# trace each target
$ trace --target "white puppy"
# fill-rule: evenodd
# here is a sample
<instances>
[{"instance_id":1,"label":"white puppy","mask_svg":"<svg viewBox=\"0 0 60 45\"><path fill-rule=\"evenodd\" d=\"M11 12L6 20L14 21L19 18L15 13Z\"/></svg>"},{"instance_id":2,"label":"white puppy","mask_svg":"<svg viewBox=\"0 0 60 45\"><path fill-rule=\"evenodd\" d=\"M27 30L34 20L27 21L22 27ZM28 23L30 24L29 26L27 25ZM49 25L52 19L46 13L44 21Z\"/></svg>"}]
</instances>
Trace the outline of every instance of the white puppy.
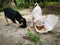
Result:
<instances>
[{"instance_id":1,"label":"white puppy","mask_svg":"<svg viewBox=\"0 0 60 45\"><path fill-rule=\"evenodd\" d=\"M40 6L36 3L35 2L35 7L32 12L32 17L31 26L33 26L35 22L36 25L40 25L41 26L43 21L42 16L42 11Z\"/></svg>"}]
</instances>

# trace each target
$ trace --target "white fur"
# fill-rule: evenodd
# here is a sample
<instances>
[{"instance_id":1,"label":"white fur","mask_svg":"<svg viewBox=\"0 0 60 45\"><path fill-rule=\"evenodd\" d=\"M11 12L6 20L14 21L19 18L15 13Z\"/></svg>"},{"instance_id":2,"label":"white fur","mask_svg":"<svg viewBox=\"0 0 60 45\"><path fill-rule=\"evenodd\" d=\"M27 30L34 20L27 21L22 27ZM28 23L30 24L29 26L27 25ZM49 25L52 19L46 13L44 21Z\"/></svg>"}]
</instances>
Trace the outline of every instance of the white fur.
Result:
<instances>
[{"instance_id":1,"label":"white fur","mask_svg":"<svg viewBox=\"0 0 60 45\"><path fill-rule=\"evenodd\" d=\"M41 10L41 7L37 3L35 3L36 7L33 9L33 11L32 11L32 17L34 18L34 21L36 23L36 25L42 25L43 22L43 19L42 19L42 10ZM32 22L33 23L33 22ZM38 22L38 23L37 23ZM33 24L32 25L33 25Z\"/></svg>"}]
</instances>

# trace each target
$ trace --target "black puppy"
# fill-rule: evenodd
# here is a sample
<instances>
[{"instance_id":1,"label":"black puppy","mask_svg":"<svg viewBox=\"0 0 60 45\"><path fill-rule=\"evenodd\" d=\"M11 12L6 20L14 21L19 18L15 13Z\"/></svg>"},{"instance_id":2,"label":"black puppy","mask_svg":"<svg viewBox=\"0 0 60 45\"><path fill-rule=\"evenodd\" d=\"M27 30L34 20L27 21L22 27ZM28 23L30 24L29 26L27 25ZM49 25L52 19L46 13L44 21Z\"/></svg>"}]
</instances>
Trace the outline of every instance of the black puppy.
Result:
<instances>
[{"instance_id":1,"label":"black puppy","mask_svg":"<svg viewBox=\"0 0 60 45\"><path fill-rule=\"evenodd\" d=\"M8 22L7 18L9 18L12 22L16 24L16 19L20 25L21 23L23 24L19 26L22 28L26 28L27 26L25 17L24 19L19 12L10 8L5 8L4 11L6 21Z\"/></svg>"}]
</instances>

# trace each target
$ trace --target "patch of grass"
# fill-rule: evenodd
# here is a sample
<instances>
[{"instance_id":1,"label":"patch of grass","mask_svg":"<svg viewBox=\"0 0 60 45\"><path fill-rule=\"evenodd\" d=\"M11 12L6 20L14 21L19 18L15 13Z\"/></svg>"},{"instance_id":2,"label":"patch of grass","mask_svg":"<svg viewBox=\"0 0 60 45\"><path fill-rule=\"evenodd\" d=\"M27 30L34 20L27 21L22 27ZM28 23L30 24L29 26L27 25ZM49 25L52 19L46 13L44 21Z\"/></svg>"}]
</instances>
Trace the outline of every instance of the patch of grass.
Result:
<instances>
[{"instance_id":1,"label":"patch of grass","mask_svg":"<svg viewBox=\"0 0 60 45\"><path fill-rule=\"evenodd\" d=\"M28 35L29 38L30 36L31 41L35 42L36 44L37 42L41 45L40 36L32 33L33 32L28 31L27 35Z\"/></svg>"},{"instance_id":2,"label":"patch of grass","mask_svg":"<svg viewBox=\"0 0 60 45\"><path fill-rule=\"evenodd\" d=\"M3 10L3 8L0 8L0 12L4 11Z\"/></svg>"},{"instance_id":3,"label":"patch of grass","mask_svg":"<svg viewBox=\"0 0 60 45\"><path fill-rule=\"evenodd\" d=\"M3 8L0 4L0 12L3 11Z\"/></svg>"},{"instance_id":4,"label":"patch of grass","mask_svg":"<svg viewBox=\"0 0 60 45\"><path fill-rule=\"evenodd\" d=\"M24 44L19 44L22 45Z\"/></svg>"},{"instance_id":5,"label":"patch of grass","mask_svg":"<svg viewBox=\"0 0 60 45\"><path fill-rule=\"evenodd\" d=\"M23 43L17 43L17 45L23 45Z\"/></svg>"},{"instance_id":6,"label":"patch of grass","mask_svg":"<svg viewBox=\"0 0 60 45\"><path fill-rule=\"evenodd\" d=\"M16 0L17 2L17 8L23 8L24 6L24 0Z\"/></svg>"}]
</instances>

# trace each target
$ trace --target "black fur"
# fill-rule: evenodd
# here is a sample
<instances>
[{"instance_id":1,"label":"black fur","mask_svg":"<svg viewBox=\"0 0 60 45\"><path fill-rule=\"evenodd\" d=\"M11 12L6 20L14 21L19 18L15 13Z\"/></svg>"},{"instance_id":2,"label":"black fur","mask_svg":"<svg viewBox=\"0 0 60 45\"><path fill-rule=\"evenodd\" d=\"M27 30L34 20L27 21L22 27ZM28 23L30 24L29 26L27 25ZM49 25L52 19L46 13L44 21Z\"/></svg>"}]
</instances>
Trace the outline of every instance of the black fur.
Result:
<instances>
[{"instance_id":1,"label":"black fur","mask_svg":"<svg viewBox=\"0 0 60 45\"><path fill-rule=\"evenodd\" d=\"M10 19L13 23L16 23L16 19L19 23L19 24L24 23L19 27L23 28L26 28L27 27L26 23L26 19L22 17L20 13L17 11L10 8L5 8L4 11L5 17Z\"/></svg>"}]
</instances>

